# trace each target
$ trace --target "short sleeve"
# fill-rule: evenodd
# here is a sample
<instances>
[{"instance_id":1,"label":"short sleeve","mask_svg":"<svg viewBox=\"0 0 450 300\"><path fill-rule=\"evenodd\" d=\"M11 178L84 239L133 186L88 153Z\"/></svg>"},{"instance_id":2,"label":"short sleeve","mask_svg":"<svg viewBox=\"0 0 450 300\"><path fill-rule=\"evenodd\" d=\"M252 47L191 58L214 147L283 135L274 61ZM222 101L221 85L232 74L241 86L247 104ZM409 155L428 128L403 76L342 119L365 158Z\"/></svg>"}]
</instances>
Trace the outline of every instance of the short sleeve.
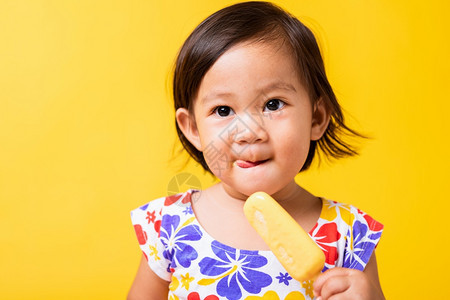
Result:
<instances>
[{"instance_id":1,"label":"short sleeve","mask_svg":"<svg viewBox=\"0 0 450 300\"><path fill-rule=\"evenodd\" d=\"M156 274L163 279L169 281L171 280L170 263L163 255L164 253L165 247L160 238L160 229L163 212L164 202L165 198L161 198L152 201L136 209L131 212L131 218L135 231L139 245L150 267L154 272Z\"/></svg>"},{"instance_id":2,"label":"short sleeve","mask_svg":"<svg viewBox=\"0 0 450 300\"><path fill-rule=\"evenodd\" d=\"M384 226L365 213L353 207L351 208L352 220L353 218L352 224L347 233L346 238L343 267L360 270L363 271L379 242Z\"/></svg>"}]
</instances>

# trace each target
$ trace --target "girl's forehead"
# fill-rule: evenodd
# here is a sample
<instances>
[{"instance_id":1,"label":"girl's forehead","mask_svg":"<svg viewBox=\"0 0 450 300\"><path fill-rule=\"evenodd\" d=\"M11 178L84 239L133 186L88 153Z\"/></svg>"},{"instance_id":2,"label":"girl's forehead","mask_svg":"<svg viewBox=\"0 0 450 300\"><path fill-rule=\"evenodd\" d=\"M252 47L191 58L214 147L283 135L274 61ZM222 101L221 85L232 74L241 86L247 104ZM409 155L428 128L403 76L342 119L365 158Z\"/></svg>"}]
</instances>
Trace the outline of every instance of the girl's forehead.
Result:
<instances>
[{"instance_id":1,"label":"girl's forehead","mask_svg":"<svg viewBox=\"0 0 450 300\"><path fill-rule=\"evenodd\" d=\"M254 38L248 40L237 43L231 47L222 54L223 55L229 52L235 51L237 49L244 49L255 52L254 54L261 53L274 55L272 54L278 54L286 56L294 60L294 52L290 44L284 39L282 38L272 39Z\"/></svg>"},{"instance_id":2,"label":"girl's forehead","mask_svg":"<svg viewBox=\"0 0 450 300\"><path fill-rule=\"evenodd\" d=\"M226 69L233 67L237 68L246 67L250 69L267 68L277 69L282 67L297 71L298 62L296 60L292 50L285 43L276 41L244 41L233 46L220 55L205 74L204 77L214 71ZM238 76L241 74L237 73L234 75Z\"/></svg>"},{"instance_id":3,"label":"girl's forehead","mask_svg":"<svg viewBox=\"0 0 450 300\"><path fill-rule=\"evenodd\" d=\"M212 78L216 78L229 79L230 76L237 79L252 76L250 79L255 79L274 81L273 78L282 77L286 80L291 81L300 79L300 73L298 68L298 64L292 51L285 43L273 41L269 42L251 41L247 41L235 45L226 51L219 57L205 74L202 79L202 83Z\"/></svg>"}]
</instances>

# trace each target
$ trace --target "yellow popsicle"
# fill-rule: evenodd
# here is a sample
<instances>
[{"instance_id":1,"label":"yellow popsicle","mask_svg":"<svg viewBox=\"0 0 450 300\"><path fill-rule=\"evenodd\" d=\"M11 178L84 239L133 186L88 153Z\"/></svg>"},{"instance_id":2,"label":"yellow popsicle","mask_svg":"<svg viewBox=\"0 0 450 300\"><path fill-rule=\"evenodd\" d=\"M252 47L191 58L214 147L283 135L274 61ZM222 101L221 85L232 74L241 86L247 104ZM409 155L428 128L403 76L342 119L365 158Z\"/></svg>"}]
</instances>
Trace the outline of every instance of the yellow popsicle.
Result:
<instances>
[{"instance_id":1,"label":"yellow popsicle","mask_svg":"<svg viewBox=\"0 0 450 300\"><path fill-rule=\"evenodd\" d=\"M283 266L293 278L301 282L313 279L318 275L323 268L325 260L325 256L323 252L312 239L292 217L270 196L263 192L256 192L247 199L244 208L244 213L251 224L267 244Z\"/></svg>"}]
</instances>

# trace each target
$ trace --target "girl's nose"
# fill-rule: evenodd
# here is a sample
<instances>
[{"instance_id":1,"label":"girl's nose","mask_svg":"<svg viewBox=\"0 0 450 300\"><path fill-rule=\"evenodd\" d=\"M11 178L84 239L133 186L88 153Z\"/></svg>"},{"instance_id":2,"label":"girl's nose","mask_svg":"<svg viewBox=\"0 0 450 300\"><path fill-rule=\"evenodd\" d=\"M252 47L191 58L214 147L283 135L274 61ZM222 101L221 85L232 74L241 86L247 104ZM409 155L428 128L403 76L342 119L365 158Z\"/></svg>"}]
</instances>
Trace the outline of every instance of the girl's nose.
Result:
<instances>
[{"instance_id":1,"label":"girl's nose","mask_svg":"<svg viewBox=\"0 0 450 300\"><path fill-rule=\"evenodd\" d=\"M246 113L241 116L238 116L238 121L237 119L239 131L234 138L234 142L241 144L246 143L256 143L265 141L268 139L268 135L263 118L262 116L256 115L251 115L250 113Z\"/></svg>"}]
</instances>

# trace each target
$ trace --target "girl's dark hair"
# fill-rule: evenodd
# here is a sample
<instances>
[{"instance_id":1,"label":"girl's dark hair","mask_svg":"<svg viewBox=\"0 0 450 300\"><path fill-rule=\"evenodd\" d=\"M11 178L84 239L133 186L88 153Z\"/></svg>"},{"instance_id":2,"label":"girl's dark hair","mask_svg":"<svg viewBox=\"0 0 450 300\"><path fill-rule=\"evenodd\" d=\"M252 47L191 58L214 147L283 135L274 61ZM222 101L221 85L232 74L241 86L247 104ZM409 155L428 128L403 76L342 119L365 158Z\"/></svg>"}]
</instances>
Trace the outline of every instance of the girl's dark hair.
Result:
<instances>
[{"instance_id":1,"label":"girl's dark hair","mask_svg":"<svg viewBox=\"0 0 450 300\"><path fill-rule=\"evenodd\" d=\"M202 80L206 73L219 58L224 53L232 47L241 42L250 41L282 40L287 46L291 48L293 57L297 61L299 73L313 103L316 103L319 99L323 100L331 116L330 122L323 136L317 141L311 141L308 155L304 165L300 171L306 170L310 165L316 152L320 149L326 157L339 158L358 154L354 147L342 139L341 135L364 137L346 126L341 108L326 76L324 65L318 45L312 32L296 18L277 6L267 2L252 1L233 5L220 10L210 16L197 26L184 43L178 55L176 62L173 81L173 93L175 109L184 108L192 111L192 103L196 96ZM205 160L202 152L198 150L188 141L176 123L177 133L183 146L194 159L201 164L204 169L211 172Z\"/></svg>"}]
</instances>

